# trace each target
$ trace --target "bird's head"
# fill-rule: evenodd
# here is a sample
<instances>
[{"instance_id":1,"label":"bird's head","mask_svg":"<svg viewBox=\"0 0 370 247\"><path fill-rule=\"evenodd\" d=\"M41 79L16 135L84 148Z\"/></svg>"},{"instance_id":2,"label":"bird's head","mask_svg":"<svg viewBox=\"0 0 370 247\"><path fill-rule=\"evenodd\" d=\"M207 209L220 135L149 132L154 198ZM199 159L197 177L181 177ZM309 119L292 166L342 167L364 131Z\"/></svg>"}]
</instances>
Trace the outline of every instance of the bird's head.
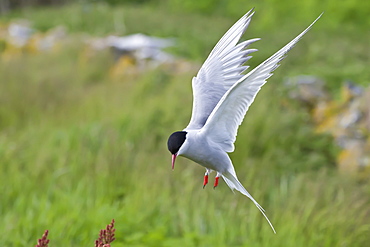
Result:
<instances>
[{"instance_id":1,"label":"bird's head","mask_svg":"<svg viewBox=\"0 0 370 247\"><path fill-rule=\"evenodd\" d=\"M175 160L178 154L178 152L181 147L185 141L187 132L185 131L178 131L173 133L172 133L168 139L167 146L168 146L168 150L171 152L172 156L172 169L174 169Z\"/></svg>"}]
</instances>

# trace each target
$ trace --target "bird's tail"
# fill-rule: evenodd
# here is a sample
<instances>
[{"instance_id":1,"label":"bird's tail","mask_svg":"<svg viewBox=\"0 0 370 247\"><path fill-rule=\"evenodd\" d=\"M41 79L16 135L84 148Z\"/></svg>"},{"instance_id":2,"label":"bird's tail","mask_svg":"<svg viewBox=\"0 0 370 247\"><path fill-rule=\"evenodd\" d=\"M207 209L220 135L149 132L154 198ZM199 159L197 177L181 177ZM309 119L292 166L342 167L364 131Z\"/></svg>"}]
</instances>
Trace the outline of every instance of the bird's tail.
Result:
<instances>
[{"instance_id":1,"label":"bird's tail","mask_svg":"<svg viewBox=\"0 0 370 247\"><path fill-rule=\"evenodd\" d=\"M243 186L234 175L229 172L226 172L222 174L222 176L227 185L229 186L231 190L235 190L234 189L238 191L249 198L250 198L260 211L268 222L275 234L276 232L272 224L268 218L265 213L265 211L258 203Z\"/></svg>"}]
</instances>

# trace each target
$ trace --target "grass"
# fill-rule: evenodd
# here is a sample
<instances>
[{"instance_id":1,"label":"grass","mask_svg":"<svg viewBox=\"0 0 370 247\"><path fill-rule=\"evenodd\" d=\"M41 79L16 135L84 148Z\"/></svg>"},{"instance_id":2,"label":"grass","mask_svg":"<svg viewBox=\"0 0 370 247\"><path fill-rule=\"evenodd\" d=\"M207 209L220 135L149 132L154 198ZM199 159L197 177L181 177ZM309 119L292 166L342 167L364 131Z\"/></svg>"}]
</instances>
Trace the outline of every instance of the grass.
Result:
<instances>
[{"instance_id":1,"label":"grass","mask_svg":"<svg viewBox=\"0 0 370 247\"><path fill-rule=\"evenodd\" d=\"M141 74L125 74L117 79L108 75L112 65L109 53L102 53L83 61L82 43L72 44L52 53L26 54L10 61L0 60L0 156L2 189L0 193L1 240L4 246L24 246L34 244L45 229L50 230L49 238L53 246L93 246L97 230L114 217L116 230L114 246L365 246L369 241L369 184L336 172L335 165L337 150L329 136L315 134L306 113L293 102L287 101L282 82L285 75L314 74L323 77L334 91L335 85L348 78L365 85L369 77L368 65L369 57L363 52L367 46L366 33L358 30L348 30L344 33L332 29L328 35L323 18L318 24L290 53L287 59L257 97L239 132L235 152L231 154L240 180L267 212L278 233L274 235L262 216L251 201L239 194L233 194L223 182L215 191L210 187L202 188L203 168L185 159L178 159L174 172L170 168L170 155L165 146L169 134L186 126L191 114L191 78L197 71L174 73L166 68L161 68ZM150 4L139 7L128 5L111 8L106 5L93 5L96 10L84 18L61 18L66 12L79 13L79 5L71 5L58 9L37 9L12 13L3 19L24 16L33 20L37 26L45 29L51 26L66 23L72 33L84 31L93 34L104 34L114 32L141 32L162 36L175 36L178 40L177 54L201 62L221 35L235 19L195 13L168 13L165 8L153 8ZM264 33L258 26L259 21L257 15L248 34L266 39L257 44L261 51L254 55L253 66L286 43L307 24L300 26L292 24L291 28ZM125 30L114 27L114 16L124 13ZM176 23L189 23L180 29Z\"/></svg>"}]
</instances>

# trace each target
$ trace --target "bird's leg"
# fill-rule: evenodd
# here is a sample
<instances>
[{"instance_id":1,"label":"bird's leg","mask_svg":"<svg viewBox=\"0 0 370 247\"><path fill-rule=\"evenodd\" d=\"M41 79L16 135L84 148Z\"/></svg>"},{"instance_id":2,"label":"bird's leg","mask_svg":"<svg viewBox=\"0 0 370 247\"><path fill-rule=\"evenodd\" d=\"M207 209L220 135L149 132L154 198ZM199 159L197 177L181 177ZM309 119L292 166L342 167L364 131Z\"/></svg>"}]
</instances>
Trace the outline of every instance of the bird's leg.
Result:
<instances>
[{"instance_id":1,"label":"bird's leg","mask_svg":"<svg viewBox=\"0 0 370 247\"><path fill-rule=\"evenodd\" d=\"M218 185L220 176L221 176L221 174L217 172L217 174L215 178L214 186L214 190Z\"/></svg>"},{"instance_id":2,"label":"bird's leg","mask_svg":"<svg viewBox=\"0 0 370 247\"><path fill-rule=\"evenodd\" d=\"M203 189L205 187L208 182L208 177L211 171L212 170L206 169L206 172L204 176Z\"/></svg>"}]
</instances>

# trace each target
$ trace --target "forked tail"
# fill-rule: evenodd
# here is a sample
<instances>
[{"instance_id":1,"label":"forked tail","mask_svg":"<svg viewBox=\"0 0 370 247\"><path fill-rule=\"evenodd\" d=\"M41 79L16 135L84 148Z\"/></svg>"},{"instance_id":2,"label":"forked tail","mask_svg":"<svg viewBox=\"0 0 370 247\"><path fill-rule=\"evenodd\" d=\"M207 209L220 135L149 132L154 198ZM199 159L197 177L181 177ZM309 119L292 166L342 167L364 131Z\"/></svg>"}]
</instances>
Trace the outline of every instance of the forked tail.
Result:
<instances>
[{"instance_id":1,"label":"forked tail","mask_svg":"<svg viewBox=\"0 0 370 247\"><path fill-rule=\"evenodd\" d=\"M268 222L274 233L276 234L276 232L272 224L268 218L265 213L265 211L258 203L249 193L238 180L235 176L228 172L225 172L222 176L227 185L229 186L231 190L235 190L234 189L238 191L249 198L250 198L260 211Z\"/></svg>"}]
</instances>

